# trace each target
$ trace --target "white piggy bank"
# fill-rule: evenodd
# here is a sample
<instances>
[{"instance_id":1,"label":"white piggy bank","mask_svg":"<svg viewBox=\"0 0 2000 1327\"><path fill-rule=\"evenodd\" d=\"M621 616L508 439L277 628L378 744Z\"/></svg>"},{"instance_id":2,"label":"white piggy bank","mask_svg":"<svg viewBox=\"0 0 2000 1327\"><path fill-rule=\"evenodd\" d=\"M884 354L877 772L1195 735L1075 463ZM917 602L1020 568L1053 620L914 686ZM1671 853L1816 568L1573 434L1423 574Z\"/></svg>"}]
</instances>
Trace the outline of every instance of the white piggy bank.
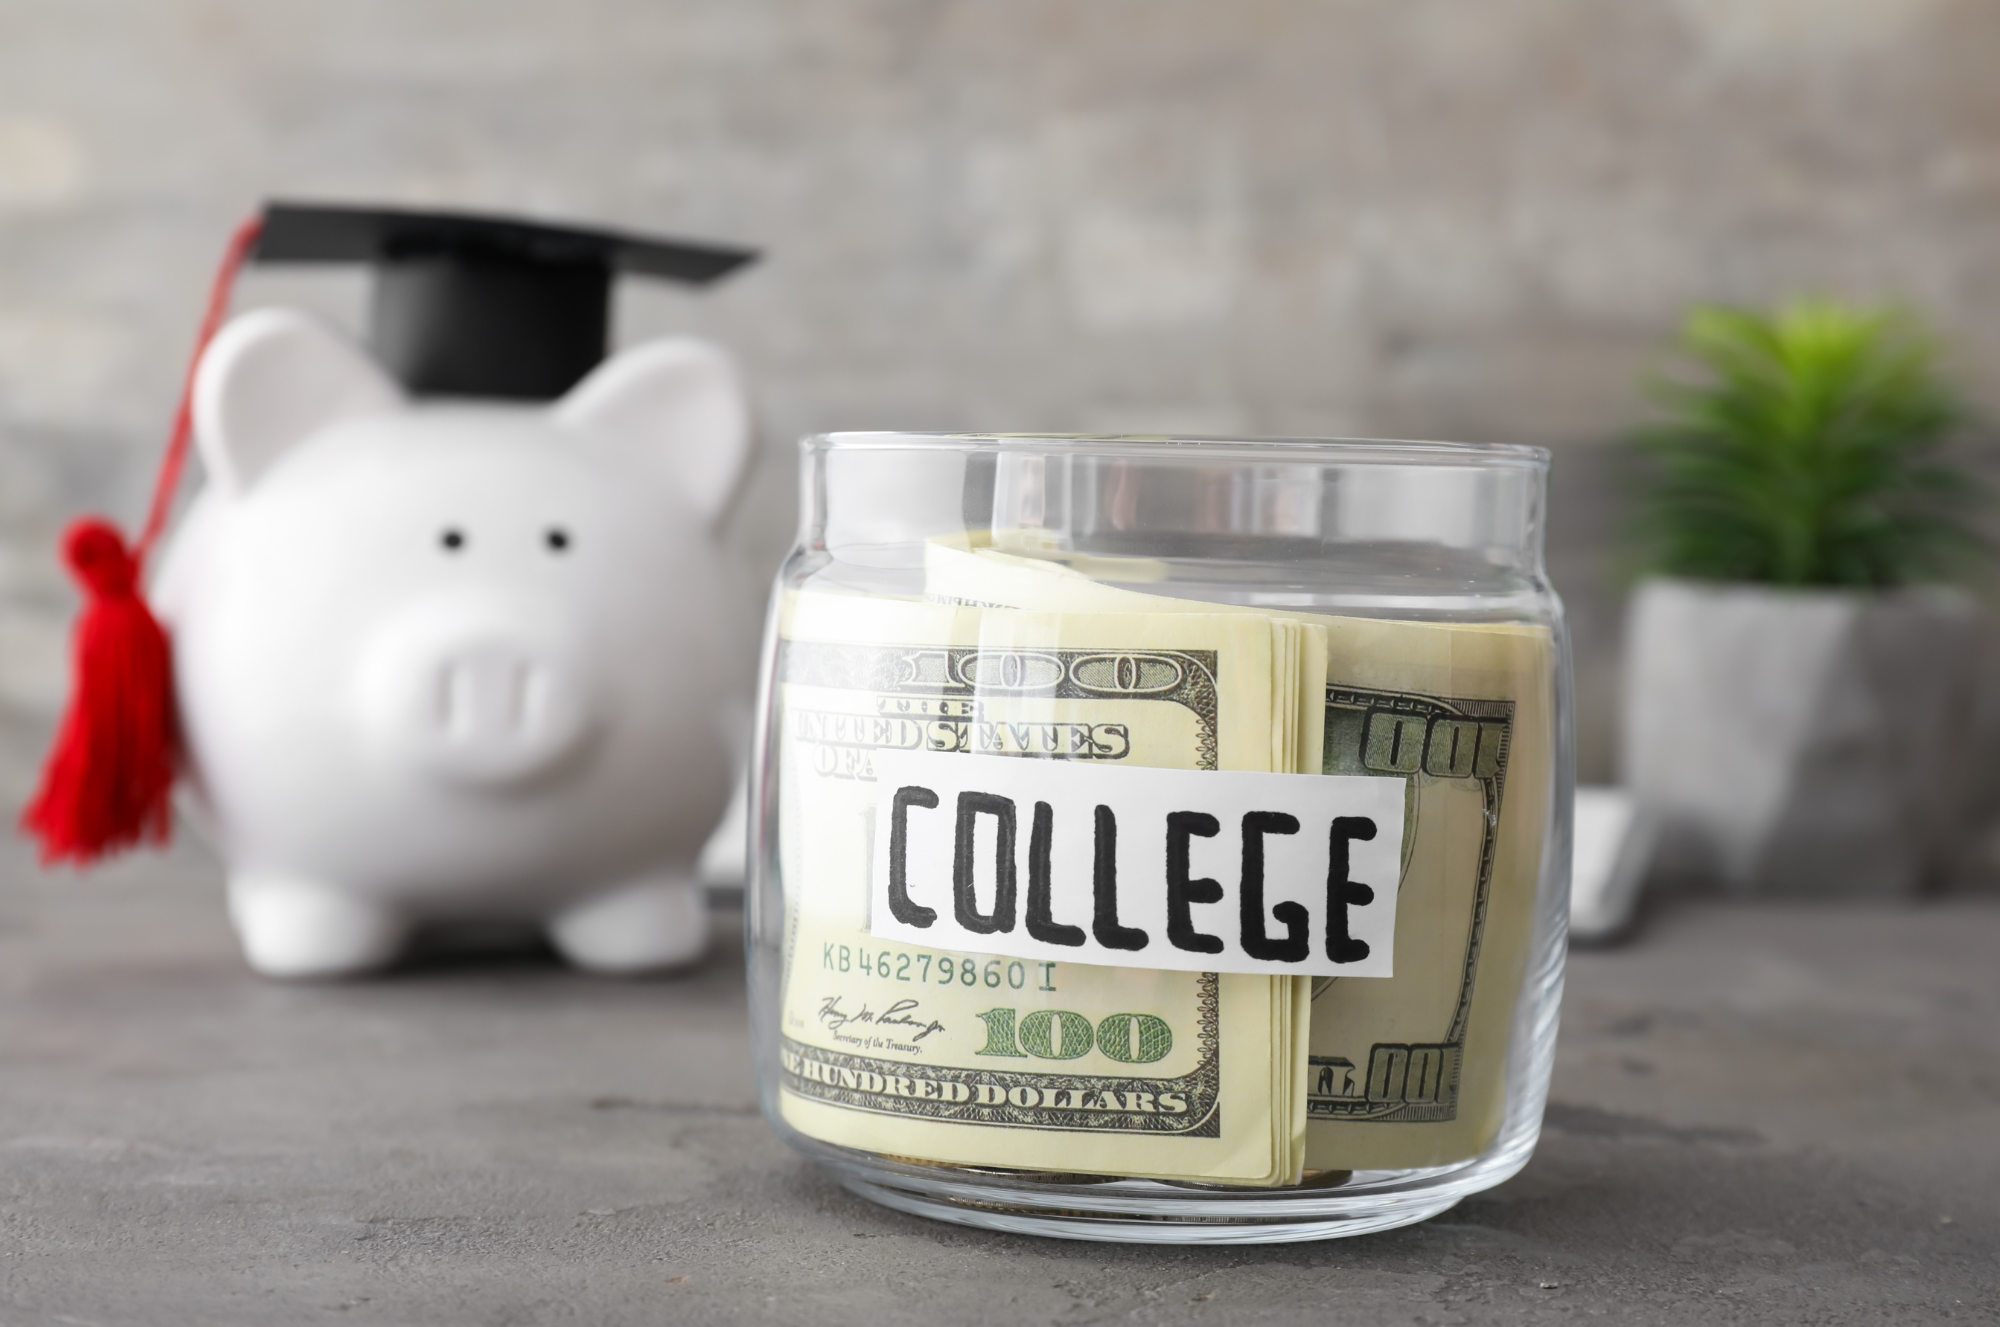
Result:
<instances>
[{"instance_id":1,"label":"white piggy bank","mask_svg":"<svg viewBox=\"0 0 2000 1327\"><path fill-rule=\"evenodd\" d=\"M713 345L684 338L651 342L614 356L552 406L414 404L364 353L302 314L270 309L239 317L219 335L201 363L194 398L197 443L210 480L177 532L150 598L172 638L192 809L227 861L229 910L251 966L268 976L305 977L363 972L393 960L416 923L436 919L533 918L568 961L593 970L628 973L686 963L704 950L708 927L692 864L733 782L731 727L750 672L712 532L748 454L747 412L733 364Z\"/></svg>"}]
</instances>

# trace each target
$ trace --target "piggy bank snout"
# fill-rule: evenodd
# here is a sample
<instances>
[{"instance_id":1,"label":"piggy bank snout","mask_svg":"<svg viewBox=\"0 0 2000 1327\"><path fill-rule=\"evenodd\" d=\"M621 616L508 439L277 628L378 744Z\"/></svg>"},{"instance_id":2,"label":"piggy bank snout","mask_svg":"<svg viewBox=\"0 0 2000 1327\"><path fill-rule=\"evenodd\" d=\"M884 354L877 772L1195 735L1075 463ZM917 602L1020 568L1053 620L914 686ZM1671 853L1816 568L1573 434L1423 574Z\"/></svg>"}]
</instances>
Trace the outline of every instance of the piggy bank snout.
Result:
<instances>
[{"instance_id":1,"label":"piggy bank snout","mask_svg":"<svg viewBox=\"0 0 2000 1327\"><path fill-rule=\"evenodd\" d=\"M406 618L383 628L363 662L361 700L374 745L393 760L449 781L474 784L503 784L526 780L561 765L584 745L591 727L591 701L574 651L558 632L536 628L532 621L503 622L493 616L445 612Z\"/></svg>"},{"instance_id":2,"label":"piggy bank snout","mask_svg":"<svg viewBox=\"0 0 2000 1327\"><path fill-rule=\"evenodd\" d=\"M433 730L426 735L482 771L552 759L566 752L581 734L583 705L572 676L564 667L512 642L481 641L447 653L430 666L429 687L435 705L422 721Z\"/></svg>"}]
</instances>

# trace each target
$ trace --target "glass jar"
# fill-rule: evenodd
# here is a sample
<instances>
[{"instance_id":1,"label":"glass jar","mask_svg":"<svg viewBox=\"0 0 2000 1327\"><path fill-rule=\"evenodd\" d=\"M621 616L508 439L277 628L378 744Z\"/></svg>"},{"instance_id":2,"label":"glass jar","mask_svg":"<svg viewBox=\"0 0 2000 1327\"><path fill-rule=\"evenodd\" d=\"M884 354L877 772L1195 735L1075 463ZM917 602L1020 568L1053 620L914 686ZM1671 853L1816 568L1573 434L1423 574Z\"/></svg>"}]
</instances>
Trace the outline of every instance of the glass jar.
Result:
<instances>
[{"instance_id":1,"label":"glass jar","mask_svg":"<svg viewBox=\"0 0 2000 1327\"><path fill-rule=\"evenodd\" d=\"M1567 641L1541 553L1548 453L1531 448L1364 441L850 433L805 440L800 540L777 578L766 645L753 780L747 955L763 1108L775 1132L863 1196L907 1212L997 1229L1088 1239L1196 1243L1292 1241L1364 1233L1422 1220L1518 1172L1536 1144L1552 1063L1565 950L1573 777Z\"/></svg>"}]
</instances>

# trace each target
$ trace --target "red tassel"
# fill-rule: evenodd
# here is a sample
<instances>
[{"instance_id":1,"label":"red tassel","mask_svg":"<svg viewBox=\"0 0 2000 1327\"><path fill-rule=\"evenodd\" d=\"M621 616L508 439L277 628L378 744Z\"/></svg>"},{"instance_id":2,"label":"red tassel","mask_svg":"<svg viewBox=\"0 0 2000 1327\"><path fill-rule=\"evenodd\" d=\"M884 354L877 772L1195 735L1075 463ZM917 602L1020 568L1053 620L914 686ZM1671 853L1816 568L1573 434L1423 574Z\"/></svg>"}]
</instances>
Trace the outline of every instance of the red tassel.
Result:
<instances>
[{"instance_id":1,"label":"red tassel","mask_svg":"<svg viewBox=\"0 0 2000 1327\"><path fill-rule=\"evenodd\" d=\"M87 518L71 524L63 539L63 558L88 595L75 633L75 689L45 769L42 786L23 817L23 827L40 840L44 864L67 860L81 866L128 847L169 841L171 822L170 796L179 757L169 641L137 589L139 566L118 532L102 520Z\"/></svg>"},{"instance_id":2,"label":"red tassel","mask_svg":"<svg viewBox=\"0 0 2000 1327\"><path fill-rule=\"evenodd\" d=\"M74 637L75 689L44 767L41 787L21 818L21 828L39 840L44 865L65 861L81 866L140 843L167 844L171 831L171 791L181 755L169 640L139 591L145 560L166 525L192 436L191 405L193 381L200 359L225 317L236 274L254 249L263 229L261 216L243 223L234 234L214 283L144 529L130 549L116 529L96 517L75 521L64 533L62 556L88 597Z\"/></svg>"}]
</instances>

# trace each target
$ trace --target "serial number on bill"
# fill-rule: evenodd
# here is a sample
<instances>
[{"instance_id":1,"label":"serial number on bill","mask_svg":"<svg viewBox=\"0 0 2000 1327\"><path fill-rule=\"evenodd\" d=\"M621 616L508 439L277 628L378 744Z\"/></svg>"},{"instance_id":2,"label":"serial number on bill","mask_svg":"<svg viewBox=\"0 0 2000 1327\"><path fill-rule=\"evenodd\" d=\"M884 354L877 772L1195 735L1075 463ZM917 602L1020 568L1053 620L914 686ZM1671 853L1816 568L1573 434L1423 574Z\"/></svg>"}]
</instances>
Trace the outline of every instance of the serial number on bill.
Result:
<instances>
[{"instance_id":1,"label":"serial number on bill","mask_svg":"<svg viewBox=\"0 0 2000 1327\"><path fill-rule=\"evenodd\" d=\"M873 949L823 941L823 971L856 974L879 980L915 984L1054 992L1057 988L1053 979L1057 962L951 955L896 949Z\"/></svg>"}]
</instances>

